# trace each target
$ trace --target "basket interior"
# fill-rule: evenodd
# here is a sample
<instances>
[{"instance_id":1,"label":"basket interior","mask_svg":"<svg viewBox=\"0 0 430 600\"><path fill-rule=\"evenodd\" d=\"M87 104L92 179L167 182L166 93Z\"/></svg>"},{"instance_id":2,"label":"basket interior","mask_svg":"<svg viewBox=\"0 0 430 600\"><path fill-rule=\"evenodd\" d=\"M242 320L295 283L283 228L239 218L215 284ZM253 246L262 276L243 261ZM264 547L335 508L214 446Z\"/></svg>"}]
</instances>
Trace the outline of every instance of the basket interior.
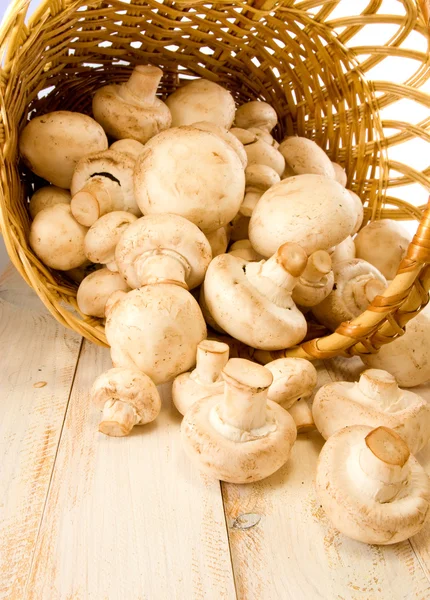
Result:
<instances>
[{"instance_id":1,"label":"basket interior","mask_svg":"<svg viewBox=\"0 0 430 600\"><path fill-rule=\"evenodd\" d=\"M1 222L9 255L55 316L94 341L104 342L103 328L97 319L72 317L60 302L64 300L76 309L75 286L62 275L45 269L27 246L29 222L25 201L35 188L45 183L21 166L16 152L19 131L32 116L55 110L73 110L91 114L92 95L97 88L109 82L126 81L134 65L151 63L165 71L159 94L164 98L188 78L205 77L228 87L238 104L257 97L273 104L280 118L274 137L296 134L313 139L348 170L348 186L359 194L365 204L367 219L387 217L419 219L425 198L416 188L407 195L396 192L414 184L430 188L430 169L395 160L398 147L413 141L424 142L428 155L430 98L421 90L430 77L429 36L424 16L414 1L353 0L259 1L252 6L243 2L175 3L152 0L130 2L112 1L90 1L83 5L75 1L43 3L24 25L24 14L17 12L3 28L3 60L1 144L3 159ZM398 119L391 109L406 99L417 108ZM406 59L411 68L399 74L394 62ZM385 79L368 77L385 71ZM391 110L392 118L384 119L384 110Z\"/></svg>"}]
</instances>

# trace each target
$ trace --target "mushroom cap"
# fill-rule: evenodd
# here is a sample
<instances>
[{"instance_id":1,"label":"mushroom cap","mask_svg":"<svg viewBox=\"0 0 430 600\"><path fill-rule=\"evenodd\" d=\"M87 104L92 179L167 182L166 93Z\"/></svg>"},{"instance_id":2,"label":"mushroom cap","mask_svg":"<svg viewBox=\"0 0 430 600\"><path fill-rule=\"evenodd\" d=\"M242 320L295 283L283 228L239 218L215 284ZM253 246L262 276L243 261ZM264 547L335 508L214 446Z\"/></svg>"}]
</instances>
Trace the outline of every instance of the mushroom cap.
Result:
<instances>
[{"instance_id":1,"label":"mushroom cap","mask_svg":"<svg viewBox=\"0 0 430 600\"><path fill-rule=\"evenodd\" d=\"M332 161L332 164L334 171L336 181L342 185L344 187L346 187L347 183L347 175L345 170L342 166L337 163Z\"/></svg>"},{"instance_id":2,"label":"mushroom cap","mask_svg":"<svg viewBox=\"0 0 430 600\"><path fill-rule=\"evenodd\" d=\"M86 256L93 262L105 264L110 263L115 260L115 250L119 240L124 231L130 226L130 224L137 220L136 216L126 211L113 211L102 216L90 227L86 235L84 243Z\"/></svg>"},{"instance_id":3,"label":"mushroom cap","mask_svg":"<svg viewBox=\"0 0 430 600\"><path fill-rule=\"evenodd\" d=\"M141 100L138 96L123 93L123 85L110 84L97 90L93 98L92 108L94 117L103 127L107 134L116 139L126 138L136 140L144 144L151 138L171 126L171 114L166 104L154 96L149 103Z\"/></svg>"},{"instance_id":4,"label":"mushroom cap","mask_svg":"<svg viewBox=\"0 0 430 600\"><path fill-rule=\"evenodd\" d=\"M360 198L356 193L351 190L347 190L349 193L353 201L356 214L356 222L353 230L352 235L358 232L362 224L364 217L364 211L363 204Z\"/></svg>"},{"instance_id":5,"label":"mushroom cap","mask_svg":"<svg viewBox=\"0 0 430 600\"><path fill-rule=\"evenodd\" d=\"M70 205L66 204L56 204L42 210L37 214L30 227L29 242L33 250L40 260L48 267L59 270L69 270L80 266L87 261L84 251L84 239L88 228L77 223L72 215Z\"/></svg>"},{"instance_id":6,"label":"mushroom cap","mask_svg":"<svg viewBox=\"0 0 430 600\"><path fill-rule=\"evenodd\" d=\"M385 278L377 269L367 262L360 259L353 259L339 262L333 265L334 287L331 293L319 304L311 308L312 312L319 322L328 328L334 330L343 322L356 318L366 309L376 296L382 294L387 285Z\"/></svg>"},{"instance_id":7,"label":"mushroom cap","mask_svg":"<svg viewBox=\"0 0 430 600\"><path fill-rule=\"evenodd\" d=\"M204 294L204 287L202 284L199 290L199 295L198 302L206 323L210 327L214 330L222 334L227 334L216 322L210 313L206 303L206 300Z\"/></svg>"},{"instance_id":8,"label":"mushroom cap","mask_svg":"<svg viewBox=\"0 0 430 600\"><path fill-rule=\"evenodd\" d=\"M406 442L411 452L415 454L427 444L430 439L430 407L425 400L415 393L398 388L394 377L386 371L371 369L362 374L358 383L338 382L327 384L319 389L313 402L313 415L316 426L323 437L327 439L337 431L347 426L356 425L366 425L372 427L385 426L397 432ZM385 406L365 393L366 389L364 381L366 377L371 377L383 382L385 376L388 385L394 381L394 387Z\"/></svg>"},{"instance_id":9,"label":"mushroom cap","mask_svg":"<svg viewBox=\"0 0 430 600\"><path fill-rule=\"evenodd\" d=\"M286 348L298 343L305 337L307 328L305 319L301 312L293 305L289 308L283 308L275 304L263 295L251 284L244 271L248 261L225 253L213 259L208 268L204 284L204 294L208 310L218 324L233 337L255 348L267 350L276 350Z\"/></svg>"},{"instance_id":10,"label":"mushroom cap","mask_svg":"<svg viewBox=\"0 0 430 600\"><path fill-rule=\"evenodd\" d=\"M22 158L27 167L39 176L59 187L66 189L70 188L73 172L78 161L87 154L108 149L108 141L104 130L95 120L88 116L80 113L67 111L57 111L35 117L25 127L21 133L19 141L19 147Z\"/></svg>"},{"instance_id":11,"label":"mushroom cap","mask_svg":"<svg viewBox=\"0 0 430 600\"><path fill-rule=\"evenodd\" d=\"M181 436L184 449L188 456L207 474L220 480L233 483L248 483L261 480L277 471L288 459L292 447L296 439L297 433L294 421L287 411L277 404L267 400L267 412L276 422L277 426L276 430L259 439L243 442L236 442L226 438L213 428L210 422L210 410L222 401L223 395L221 394L197 401L188 410L182 422L181 429Z\"/></svg>"},{"instance_id":12,"label":"mushroom cap","mask_svg":"<svg viewBox=\"0 0 430 600\"><path fill-rule=\"evenodd\" d=\"M374 368L387 370L394 375L400 386L413 387L426 383L430 380L430 313L427 308L407 323L404 334L388 344L382 346L378 353L361 356L365 365Z\"/></svg>"},{"instance_id":13,"label":"mushroom cap","mask_svg":"<svg viewBox=\"0 0 430 600\"><path fill-rule=\"evenodd\" d=\"M136 259L143 254L152 250L171 250L181 255L191 265L186 281L189 289L196 287L203 281L206 271L212 257L210 244L206 237L198 227L191 222L180 216L172 214L156 214L142 217L130 225L121 237L116 247L115 258L119 269L131 288L141 287L135 264Z\"/></svg>"},{"instance_id":14,"label":"mushroom cap","mask_svg":"<svg viewBox=\"0 0 430 600\"><path fill-rule=\"evenodd\" d=\"M192 373L188 372L182 374L175 378L172 387L172 399L175 406L182 415L185 415L191 406L197 401L212 395L222 394L224 389L224 381L222 380L211 383L199 383L192 377Z\"/></svg>"},{"instance_id":15,"label":"mushroom cap","mask_svg":"<svg viewBox=\"0 0 430 600\"><path fill-rule=\"evenodd\" d=\"M114 366L137 369L147 374L157 385L171 380L181 373L190 370L195 362L198 343L207 337L206 326L199 306L191 294L179 286L170 284L156 284L143 287L122 295L110 308L107 317L105 329L106 336L111 348L111 355Z\"/></svg>"},{"instance_id":16,"label":"mushroom cap","mask_svg":"<svg viewBox=\"0 0 430 600\"><path fill-rule=\"evenodd\" d=\"M299 398L306 398L310 396L317 384L317 371L311 362L305 359L297 358L280 358L266 364L265 368L269 370L273 376L273 381L268 390L268 399L281 405L286 409L290 408Z\"/></svg>"},{"instance_id":17,"label":"mushroom cap","mask_svg":"<svg viewBox=\"0 0 430 600\"><path fill-rule=\"evenodd\" d=\"M190 125L201 121L211 122L224 128L229 129L233 123L235 112L235 102L230 92L223 87L213 82L206 79L196 79L180 87L167 98L166 103L170 110L172 117L172 127L176 127L186 125Z\"/></svg>"},{"instance_id":18,"label":"mushroom cap","mask_svg":"<svg viewBox=\"0 0 430 600\"><path fill-rule=\"evenodd\" d=\"M243 239L235 242L231 245L228 253L232 255L243 259L247 261L260 261L264 258L254 250L251 243L248 239Z\"/></svg>"},{"instance_id":19,"label":"mushroom cap","mask_svg":"<svg viewBox=\"0 0 430 600\"><path fill-rule=\"evenodd\" d=\"M288 178L273 186L262 195L253 212L249 225L249 238L256 251L267 257L271 256L279 246L286 242L299 243L308 254L320 249L325 250L343 241L351 232L356 221L356 217L349 193L338 183L332 179L318 175L307 174Z\"/></svg>"},{"instance_id":20,"label":"mushroom cap","mask_svg":"<svg viewBox=\"0 0 430 600\"><path fill-rule=\"evenodd\" d=\"M120 139L111 144L109 149L116 152L124 153L129 154L132 158L136 159L144 150L144 144L136 140L132 139Z\"/></svg>"},{"instance_id":21,"label":"mushroom cap","mask_svg":"<svg viewBox=\"0 0 430 600\"><path fill-rule=\"evenodd\" d=\"M412 239L412 235L401 225L395 221L390 219L381 219L367 224L357 235L355 239L355 244L357 257L366 260L377 268L388 280L392 280L396 275L400 263L403 258Z\"/></svg>"},{"instance_id":22,"label":"mushroom cap","mask_svg":"<svg viewBox=\"0 0 430 600\"><path fill-rule=\"evenodd\" d=\"M90 274L81 281L77 293L77 302L79 310L84 314L101 318L105 317L105 308L107 300L112 293L118 290L129 291L129 287L123 278L119 273L112 272L106 268L102 268Z\"/></svg>"},{"instance_id":23,"label":"mushroom cap","mask_svg":"<svg viewBox=\"0 0 430 600\"><path fill-rule=\"evenodd\" d=\"M93 385L91 391L91 397L96 406L100 409L103 409L105 403L110 400L118 400L126 402L135 409L140 419L138 424L146 424L155 420L161 409L161 400L156 386L152 380L144 373L137 370L126 368L112 368L98 376Z\"/></svg>"},{"instance_id":24,"label":"mushroom cap","mask_svg":"<svg viewBox=\"0 0 430 600\"><path fill-rule=\"evenodd\" d=\"M281 181L279 174L272 168L263 164L253 164L246 168L245 172L246 188L256 188L254 189L265 191L277 183Z\"/></svg>"},{"instance_id":25,"label":"mushroom cap","mask_svg":"<svg viewBox=\"0 0 430 600\"><path fill-rule=\"evenodd\" d=\"M247 156L248 162L248 166L260 164L270 167L277 172L280 177L283 173L285 168L285 161L283 155L273 146L268 144L262 139L255 135L254 136L254 140L250 143L245 143L244 146Z\"/></svg>"},{"instance_id":26,"label":"mushroom cap","mask_svg":"<svg viewBox=\"0 0 430 600\"><path fill-rule=\"evenodd\" d=\"M241 161L243 168L246 168L247 164L247 155L243 145L236 136L231 133L225 128L217 125L211 122L205 121L194 123L191 126L202 131L207 131L213 133L218 136L231 146L233 150L237 153Z\"/></svg>"},{"instance_id":27,"label":"mushroom cap","mask_svg":"<svg viewBox=\"0 0 430 600\"><path fill-rule=\"evenodd\" d=\"M222 227L214 231L206 233L206 237L210 245L212 254L212 258L226 252L229 242L226 227Z\"/></svg>"},{"instance_id":28,"label":"mushroom cap","mask_svg":"<svg viewBox=\"0 0 430 600\"><path fill-rule=\"evenodd\" d=\"M143 214L172 213L180 215L194 223L204 231L212 231L226 225L235 217L243 200L245 185L245 176L241 161L235 151L225 141L215 134L190 127L172 128L149 141L144 153L138 158L135 169L135 193L137 202Z\"/></svg>"},{"instance_id":29,"label":"mushroom cap","mask_svg":"<svg viewBox=\"0 0 430 600\"><path fill-rule=\"evenodd\" d=\"M70 204L71 200L71 195L69 191L55 186L46 186L37 190L31 197L29 205L29 212L32 219L42 210L56 204Z\"/></svg>"},{"instance_id":30,"label":"mushroom cap","mask_svg":"<svg viewBox=\"0 0 430 600\"><path fill-rule=\"evenodd\" d=\"M250 144L256 141L258 137L254 131L237 127L232 127L229 131L232 135L238 139L243 145Z\"/></svg>"},{"instance_id":31,"label":"mushroom cap","mask_svg":"<svg viewBox=\"0 0 430 600\"><path fill-rule=\"evenodd\" d=\"M339 244L329 251L331 258L333 264L338 263L344 260L352 260L356 258L356 253L354 241L352 236L348 236Z\"/></svg>"},{"instance_id":32,"label":"mushroom cap","mask_svg":"<svg viewBox=\"0 0 430 600\"><path fill-rule=\"evenodd\" d=\"M246 130L256 135L258 139L260 139L277 149L279 148L279 144L268 131L257 127L251 127Z\"/></svg>"},{"instance_id":33,"label":"mushroom cap","mask_svg":"<svg viewBox=\"0 0 430 600\"><path fill-rule=\"evenodd\" d=\"M296 175L311 174L324 176L335 180L335 171L332 162L324 151L313 141L304 137L295 136L291 136L284 139L279 147L279 151L283 156L285 160L287 170L289 175Z\"/></svg>"},{"instance_id":34,"label":"mushroom cap","mask_svg":"<svg viewBox=\"0 0 430 600\"><path fill-rule=\"evenodd\" d=\"M270 132L276 125L278 121L278 117L274 108L266 102L262 101L250 101L238 107L235 114L234 123L236 127L245 129L256 128Z\"/></svg>"},{"instance_id":35,"label":"mushroom cap","mask_svg":"<svg viewBox=\"0 0 430 600\"><path fill-rule=\"evenodd\" d=\"M350 467L351 457L357 446L373 429L365 425L356 425L339 430L325 444L319 456L316 478L316 486L318 497L326 514L337 530L351 538L368 544L392 544L405 540L417 533L423 526L429 510L430 494L430 484L428 476L415 458L410 456L407 463L410 470L410 474L398 495L391 501L382 503L363 495L360 488L360 481L356 479L354 471Z\"/></svg>"},{"instance_id":36,"label":"mushroom cap","mask_svg":"<svg viewBox=\"0 0 430 600\"><path fill-rule=\"evenodd\" d=\"M113 178L118 182L120 194L114 199L115 204L111 210L123 210L131 213L135 215L140 215L141 213L137 205L134 194L133 181L133 174L135 163L135 158L126 153L118 152L110 149L106 151L86 156L79 161L74 172L71 187L71 193L74 197L91 179L95 175L103 176L110 175L109 179Z\"/></svg>"}]
</instances>

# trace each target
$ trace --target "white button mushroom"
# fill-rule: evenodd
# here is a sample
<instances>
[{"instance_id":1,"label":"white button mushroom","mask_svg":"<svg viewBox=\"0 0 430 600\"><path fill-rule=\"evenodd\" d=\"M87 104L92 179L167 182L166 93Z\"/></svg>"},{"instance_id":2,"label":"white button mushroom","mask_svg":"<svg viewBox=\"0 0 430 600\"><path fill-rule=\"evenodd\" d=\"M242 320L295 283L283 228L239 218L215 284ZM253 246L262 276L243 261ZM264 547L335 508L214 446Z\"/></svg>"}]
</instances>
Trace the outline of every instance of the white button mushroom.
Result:
<instances>
[{"instance_id":1,"label":"white button mushroom","mask_svg":"<svg viewBox=\"0 0 430 600\"><path fill-rule=\"evenodd\" d=\"M211 248L213 258L217 256L226 252L228 245L229 241L227 229L225 226L214 231L205 234Z\"/></svg>"},{"instance_id":2,"label":"white button mushroom","mask_svg":"<svg viewBox=\"0 0 430 600\"><path fill-rule=\"evenodd\" d=\"M277 404L267 400L267 390L272 380L272 374L264 367L243 359L230 359L222 373L225 384L223 392L198 401L191 406L182 421L181 434L183 445L186 453L203 471L220 480L235 483L246 483L260 480L273 474L287 461L292 447L296 439L296 427L290 414Z\"/></svg>"},{"instance_id":3,"label":"white button mushroom","mask_svg":"<svg viewBox=\"0 0 430 600\"><path fill-rule=\"evenodd\" d=\"M321 249L311 254L306 267L293 290L292 296L295 303L304 307L311 307L316 305L323 301L332 291L334 283L334 275L332 269L332 262L329 254Z\"/></svg>"},{"instance_id":4,"label":"white button mushroom","mask_svg":"<svg viewBox=\"0 0 430 600\"><path fill-rule=\"evenodd\" d=\"M143 144L153 136L170 127L171 123L171 117L170 112L166 104L156 97L157 89L163 73L158 67L147 65L138 65L134 69L128 81L120 85L108 85L99 89L93 97L93 111L94 117L103 127L106 132L115 139L129 138L137 140Z\"/></svg>"},{"instance_id":5,"label":"white button mushroom","mask_svg":"<svg viewBox=\"0 0 430 600\"><path fill-rule=\"evenodd\" d=\"M54 269L66 271L80 266L87 261L84 251L84 240L87 229L74 220L69 204L56 204L42 210L37 214L30 227L29 242L31 247L40 260L47 266Z\"/></svg>"},{"instance_id":6,"label":"white button mushroom","mask_svg":"<svg viewBox=\"0 0 430 600\"><path fill-rule=\"evenodd\" d=\"M344 188L347 184L347 175L345 170L342 166L337 163L332 161L332 165L334 169L335 178L337 182L341 184Z\"/></svg>"},{"instance_id":7,"label":"white button mushroom","mask_svg":"<svg viewBox=\"0 0 430 600\"><path fill-rule=\"evenodd\" d=\"M19 141L19 149L24 162L34 173L60 188L70 189L73 172L78 161L87 154L106 150L108 146L108 141L105 133L100 125L90 117L80 113L67 111L57 111L36 117L30 121L22 131Z\"/></svg>"},{"instance_id":8,"label":"white button mushroom","mask_svg":"<svg viewBox=\"0 0 430 600\"><path fill-rule=\"evenodd\" d=\"M242 239L244 240L239 240L233 243L230 247L228 254L244 259L244 260L253 262L260 261L264 258L252 248L251 242L247 239Z\"/></svg>"},{"instance_id":9,"label":"white button mushroom","mask_svg":"<svg viewBox=\"0 0 430 600\"><path fill-rule=\"evenodd\" d=\"M135 159L142 153L145 147L142 143L136 140L124 138L116 141L112 143L109 149L114 151L131 155Z\"/></svg>"},{"instance_id":10,"label":"white button mushroom","mask_svg":"<svg viewBox=\"0 0 430 600\"><path fill-rule=\"evenodd\" d=\"M201 311L208 326L212 328L213 330L218 332L222 334L227 334L216 322L212 316L207 306L205 297L204 292L204 287L202 284L199 292L199 296L198 300Z\"/></svg>"},{"instance_id":11,"label":"white button mushroom","mask_svg":"<svg viewBox=\"0 0 430 600\"><path fill-rule=\"evenodd\" d=\"M268 143L260 136L246 129L246 134L238 133L242 130L230 130L243 144L247 155L248 167L252 165L264 165L269 167L275 171L280 177L285 170L285 161L283 156L276 147Z\"/></svg>"},{"instance_id":12,"label":"white button mushroom","mask_svg":"<svg viewBox=\"0 0 430 600\"><path fill-rule=\"evenodd\" d=\"M31 197L29 205L29 212L32 219L42 210L51 206L58 204L70 204L71 200L71 195L69 191L55 186L46 186L37 190Z\"/></svg>"},{"instance_id":13,"label":"white button mushroom","mask_svg":"<svg viewBox=\"0 0 430 600\"><path fill-rule=\"evenodd\" d=\"M331 161L325 152L313 141L304 137L292 136L284 139L279 147L279 151L284 157L286 166L285 171L288 176L311 174L324 176L334 180L336 179L335 170Z\"/></svg>"},{"instance_id":14,"label":"white button mushroom","mask_svg":"<svg viewBox=\"0 0 430 600\"><path fill-rule=\"evenodd\" d=\"M289 414L293 417L298 433L303 433L308 432L315 429L315 424L313 419L312 412L309 402L306 398L301 398L294 403L288 410Z\"/></svg>"},{"instance_id":15,"label":"white button mushroom","mask_svg":"<svg viewBox=\"0 0 430 600\"><path fill-rule=\"evenodd\" d=\"M357 218L350 195L341 185L332 179L318 175L308 174L288 178L273 186L260 198L253 212L249 225L249 238L256 251L266 257L272 255L280 245L286 242L292 242L300 244L308 254L320 249L327 250L342 241L352 232Z\"/></svg>"},{"instance_id":16,"label":"white button mushroom","mask_svg":"<svg viewBox=\"0 0 430 600\"><path fill-rule=\"evenodd\" d=\"M95 271L84 278L80 284L77 293L77 302L79 310L86 315L102 318L105 316L105 307L108 299L114 291L120 290L128 292L130 289L122 276L118 273L112 272L106 268Z\"/></svg>"},{"instance_id":17,"label":"white button mushroom","mask_svg":"<svg viewBox=\"0 0 430 600\"><path fill-rule=\"evenodd\" d=\"M356 258L356 254L354 241L352 237L348 236L339 244L329 251L333 265L337 263L341 262L345 260L351 260Z\"/></svg>"},{"instance_id":18,"label":"white button mushroom","mask_svg":"<svg viewBox=\"0 0 430 600\"><path fill-rule=\"evenodd\" d=\"M236 215L244 197L245 181L244 169L237 154L228 143L215 134L190 127L172 128L155 137L147 143L145 151L137 160L135 171L135 189L136 199L143 214L170 213L181 215L198 226L205 232L210 232L228 224Z\"/></svg>"},{"instance_id":19,"label":"white button mushroom","mask_svg":"<svg viewBox=\"0 0 430 600\"><path fill-rule=\"evenodd\" d=\"M339 262L333 266L334 280L334 288L327 298L312 308L312 312L319 322L328 328L334 330L343 322L354 319L364 312L377 295L382 294L387 285L386 280L377 269L365 261L358 259Z\"/></svg>"},{"instance_id":20,"label":"white button mushroom","mask_svg":"<svg viewBox=\"0 0 430 600\"><path fill-rule=\"evenodd\" d=\"M235 127L244 129L257 128L270 133L276 125L278 121L278 117L274 108L266 102L262 101L250 101L238 107L235 114Z\"/></svg>"},{"instance_id":21,"label":"white button mushroom","mask_svg":"<svg viewBox=\"0 0 430 600\"><path fill-rule=\"evenodd\" d=\"M280 177L274 169L263 164L254 164L245 169L245 196L239 211L239 213L247 217L250 217L258 201L265 191L280 181Z\"/></svg>"},{"instance_id":22,"label":"white button mushroom","mask_svg":"<svg viewBox=\"0 0 430 600\"><path fill-rule=\"evenodd\" d=\"M341 428L351 425L385 426L396 431L407 443L411 452L415 454L426 445L430 438L430 405L418 395L410 391L403 390L398 387L396 380L389 372L377 369L369 369L362 373L358 383L336 382L325 385L316 394L313 405L313 414L316 425L322 436L326 439Z\"/></svg>"},{"instance_id":23,"label":"white button mushroom","mask_svg":"<svg viewBox=\"0 0 430 600\"><path fill-rule=\"evenodd\" d=\"M299 358L279 358L264 365L273 374L273 381L268 390L268 399L282 405L285 409L289 409L295 402L301 398L308 398L312 393L317 384L317 373L315 368L311 362L307 360Z\"/></svg>"},{"instance_id":24,"label":"white button mushroom","mask_svg":"<svg viewBox=\"0 0 430 600\"><path fill-rule=\"evenodd\" d=\"M320 455L317 468L316 483L318 497L325 512L335 528L348 537L369 544L392 544L400 542L418 533L425 523L430 508L430 481L424 470L415 458L409 454L408 447L399 435L393 431L384 427L373 428L359 425L345 428L333 435L325 444Z\"/></svg>"},{"instance_id":25,"label":"white button mushroom","mask_svg":"<svg viewBox=\"0 0 430 600\"><path fill-rule=\"evenodd\" d=\"M204 283L204 294L206 303L210 313L217 323L230 335L252 347L268 350L275 350L289 347L300 342L306 334L307 326L304 316L295 305L291 296L291 292L298 278L306 266L307 258L302 248L294 244L285 244L269 260L255 263L227 254L216 257L209 266Z\"/></svg>"},{"instance_id":26,"label":"white button mushroom","mask_svg":"<svg viewBox=\"0 0 430 600\"><path fill-rule=\"evenodd\" d=\"M260 139L264 141L268 144L272 146L276 149L278 149L280 144L274 139L272 135L265 130L255 127L251 127L246 130L256 135L258 139Z\"/></svg>"},{"instance_id":27,"label":"white button mushroom","mask_svg":"<svg viewBox=\"0 0 430 600\"><path fill-rule=\"evenodd\" d=\"M100 432L110 436L120 437L128 435L135 425L141 425L153 422L161 411L161 400L157 388L151 379L140 371L124 368L113 368L103 373L95 380L91 392L91 397L96 406L103 411L102 418L99 427Z\"/></svg>"},{"instance_id":28,"label":"white button mushroom","mask_svg":"<svg viewBox=\"0 0 430 600\"><path fill-rule=\"evenodd\" d=\"M407 323L405 333L390 343L382 346L378 353L361 356L364 363L369 367L386 370L393 374L400 385L406 387L414 387L430 381L430 311L426 309Z\"/></svg>"},{"instance_id":29,"label":"white button mushroom","mask_svg":"<svg viewBox=\"0 0 430 600\"><path fill-rule=\"evenodd\" d=\"M136 202L133 186L133 174L137 156L126 152L120 152L110 149L107 151L87 156L80 160L74 172L71 187L72 198L71 207L73 215L78 222L89 227L103 215L113 211L125 211L137 215L141 214Z\"/></svg>"},{"instance_id":30,"label":"white button mushroom","mask_svg":"<svg viewBox=\"0 0 430 600\"><path fill-rule=\"evenodd\" d=\"M223 87L213 82L206 79L196 79L185 84L178 89L167 98L166 103L170 110L172 117L172 127L188 125L203 121L210 122L224 128L229 129L233 123L235 112L235 102L230 92Z\"/></svg>"},{"instance_id":31,"label":"white button mushroom","mask_svg":"<svg viewBox=\"0 0 430 600\"><path fill-rule=\"evenodd\" d=\"M105 331L108 342L111 347L111 357L114 366L136 369L146 373L157 385L174 379L177 375L190 369L195 363L197 345L207 337L206 325L198 304L192 295L181 286L170 283L156 283L152 285L146 285L129 293L117 292L110 297L106 307L106 322Z\"/></svg>"},{"instance_id":32,"label":"white button mushroom","mask_svg":"<svg viewBox=\"0 0 430 600\"><path fill-rule=\"evenodd\" d=\"M351 231L352 235L358 232L362 224L364 217L364 211L363 204L359 196L354 192L350 190L347 190L352 200L356 216L356 220L355 225L352 232Z\"/></svg>"},{"instance_id":33,"label":"white button mushroom","mask_svg":"<svg viewBox=\"0 0 430 600\"><path fill-rule=\"evenodd\" d=\"M229 347L227 344L213 340L205 340L198 344L196 360L196 367L193 371L182 374L175 378L172 388L172 396L173 402L179 412L184 415L196 401L209 396L221 394L224 389L224 381L221 376L221 373L227 363L229 356Z\"/></svg>"},{"instance_id":34,"label":"white button mushroom","mask_svg":"<svg viewBox=\"0 0 430 600\"><path fill-rule=\"evenodd\" d=\"M130 225L122 235L117 245L115 253L115 260L120 272L131 288L138 288L143 285L159 282L175 283L186 289L193 289L202 283L208 266L211 260L211 249L208 240L196 225L177 215L168 214L143 216Z\"/></svg>"},{"instance_id":35,"label":"white button mushroom","mask_svg":"<svg viewBox=\"0 0 430 600\"><path fill-rule=\"evenodd\" d=\"M404 257L408 247L412 239L412 235L405 228L395 221L390 219L382 219L367 224L357 235L355 239L356 255L372 264L389 280L394 279L401 261Z\"/></svg>"},{"instance_id":36,"label":"white button mushroom","mask_svg":"<svg viewBox=\"0 0 430 600\"><path fill-rule=\"evenodd\" d=\"M84 241L85 253L88 259L92 262L106 265L112 271L119 271L115 261L115 250L121 236L131 223L137 220L137 216L125 211L113 211L99 218L90 228L87 233Z\"/></svg>"},{"instance_id":37,"label":"white button mushroom","mask_svg":"<svg viewBox=\"0 0 430 600\"><path fill-rule=\"evenodd\" d=\"M236 136L235 136L226 129L215 124L207 121L203 121L201 122L193 123L191 126L202 131L207 131L213 133L217 135L232 147L232 148L237 154L241 161L243 168L246 168L248 160L246 152L243 145Z\"/></svg>"}]
</instances>

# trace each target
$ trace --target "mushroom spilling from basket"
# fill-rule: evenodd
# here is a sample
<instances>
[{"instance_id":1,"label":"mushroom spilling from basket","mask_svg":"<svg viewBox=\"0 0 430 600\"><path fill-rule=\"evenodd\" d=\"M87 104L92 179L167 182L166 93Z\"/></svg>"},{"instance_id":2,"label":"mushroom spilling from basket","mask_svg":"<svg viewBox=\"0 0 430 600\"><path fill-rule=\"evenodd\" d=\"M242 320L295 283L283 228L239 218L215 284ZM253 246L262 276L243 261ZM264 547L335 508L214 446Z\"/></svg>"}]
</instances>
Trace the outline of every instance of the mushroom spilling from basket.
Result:
<instances>
[{"instance_id":1,"label":"mushroom spilling from basket","mask_svg":"<svg viewBox=\"0 0 430 600\"><path fill-rule=\"evenodd\" d=\"M398 386L413 387L430 379L430 316L424 312L408 324L397 325L397 340L381 349L367 347L366 369L357 382L335 382L317 389L317 371L308 358L318 358L318 352L302 355L289 349L308 344L316 327L360 338L361 315L372 304L373 316L391 300L405 301L391 286L412 237L392 219L367 222L362 200L349 186L357 186L353 175L338 162L344 153L328 155L314 140L292 134L280 139L277 112L268 102L257 98L237 106L231 92L217 82L196 78L162 99L156 95L163 73L156 65L137 65L124 84L113 81L97 90L92 100L93 117L64 110L34 117L22 130L19 145L23 163L37 175L37 185L27 207L32 221L27 240L41 267L61 271L66 286L79 282L76 307L85 323L104 325L114 367L96 379L90 395L102 414L99 431L109 436L127 436L135 426L154 421L162 408L156 385L171 381L174 407L183 415L181 434L185 452L199 469L225 482L248 483L270 476L287 462L298 434L316 429L327 441L321 453L316 474L317 493L330 521L345 535L367 543L391 544L419 532L429 511L430 482L414 456L430 439L430 407L421 396Z\"/></svg>"}]
</instances>

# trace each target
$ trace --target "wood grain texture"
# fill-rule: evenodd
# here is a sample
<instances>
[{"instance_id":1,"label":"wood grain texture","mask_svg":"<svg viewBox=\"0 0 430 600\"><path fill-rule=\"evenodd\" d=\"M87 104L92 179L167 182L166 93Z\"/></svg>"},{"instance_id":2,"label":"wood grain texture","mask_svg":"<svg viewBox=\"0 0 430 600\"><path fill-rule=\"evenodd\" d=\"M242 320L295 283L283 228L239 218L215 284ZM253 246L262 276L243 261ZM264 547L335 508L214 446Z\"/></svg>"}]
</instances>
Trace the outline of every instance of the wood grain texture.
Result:
<instances>
[{"instance_id":1,"label":"wood grain texture","mask_svg":"<svg viewBox=\"0 0 430 600\"><path fill-rule=\"evenodd\" d=\"M98 432L99 414L90 403L88 393L95 377L111 365L108 351L85 342L76 376L47 505L25 598L29 600L87 599L96 600L228 600L236 598L219 483L202 476L189 462L182 451L179 434L180 416L171 406L169 385L163 387L163 410L153 424L135 428L130 436L125 438L110 438Z\"/></svg>"},{"instance_id":2,"label":"wood grain texture","mask_svg":"<svg viewBox=\"0 0 430 600\"><path fill-rule=\"evenodd\" d=\"M25 284L14 270L8 269L0 280L0 471L0 599L19 600L23 597L25 581L29 571L38 531L42 516L81 343L81 338L54 321L32 291Z\"/></svg>"},{"instance_id":3,"label":"wood grain texture","mask_svg":"<svg viewBox=\"0 0 430 600\"><path fill-rule=\"evenodd\" d=\"M406 600L430 598L430 582L427 569L424 565L425 552L416 552L409 541L389 547L370 546L348 539L333 528L327 519L314 491L314 482L317 459L324 441L316 431L306 435L299 435L288 463L271 477L259 483L240 486L229 484L222 485L238 599L243 600ZM354 377L364 367L355 360L344 362L339 359L328 364L330 373L322 362L318 364L319 386L338 376L342 378ZM253 528L243 529L234 526L236 517L248 513L256 514L262 517ZM422 545L428 550L430 544L425 540Z\"/></svg>"}]
</instances>

